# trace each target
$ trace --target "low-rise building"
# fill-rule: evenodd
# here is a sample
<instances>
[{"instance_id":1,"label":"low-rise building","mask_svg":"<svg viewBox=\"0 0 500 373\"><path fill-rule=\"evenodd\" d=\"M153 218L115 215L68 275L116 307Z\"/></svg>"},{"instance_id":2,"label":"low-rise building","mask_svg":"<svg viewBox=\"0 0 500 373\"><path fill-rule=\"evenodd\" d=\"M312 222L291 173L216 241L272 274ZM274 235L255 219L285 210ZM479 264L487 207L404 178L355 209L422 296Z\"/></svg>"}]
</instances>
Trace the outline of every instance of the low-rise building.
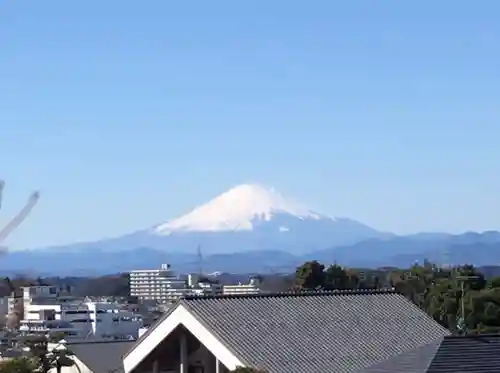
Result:
<instances>
[{"instance_id":1,"label":"low-rise building","mask_svg":"<svg viewBox=\"0 0 500 373\"><path fill-rule=\"evenodd\" d=\"M262 291L261 286L261 280L259 276L252 276L248 284L242 284L240 283L236 285L223 285L223 295L235 295L256 294L260 294Z\"/></svg>"},{"instance_id":2,"label":"low-rise building","mask_svg":"<svg viewBox=\"0 0 500 373\"><path fill-rule=\"evenodd\" d=\"M24 333L61 333L70 338L107 338L118 339L137 338L138 331L142 326L142 316L128 309L122 304L111 302L94 302L69 296L58 297L52 290L37 286L35 290L28 288L23 289L24 313L24 319L20 321L20 331Z\"/></svg>"}]
</instances>

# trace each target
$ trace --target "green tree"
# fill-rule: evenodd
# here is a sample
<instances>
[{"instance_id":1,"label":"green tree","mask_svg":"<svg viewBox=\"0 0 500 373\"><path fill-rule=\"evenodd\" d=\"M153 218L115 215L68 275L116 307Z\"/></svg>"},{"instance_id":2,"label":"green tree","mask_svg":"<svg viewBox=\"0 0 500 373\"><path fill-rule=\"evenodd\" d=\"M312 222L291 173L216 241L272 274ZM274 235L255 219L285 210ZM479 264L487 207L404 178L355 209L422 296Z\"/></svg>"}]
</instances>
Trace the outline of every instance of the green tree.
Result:
<instances>
[{"instance_id":1,"label":"green tree","mask_svg":"<svg viewBox=\"0 0 500 373\"><path fill-rule=\"evenodd\" d=\"M396 289L404 294L417 305L445 327L458 333L476 333L488 330L499 330L500 322L500 289L496 290L491 284L486 289L486 282L484 277L473 265L465 265L452 268L440 268L427 262L422 266L415 265L406 271L397 270L398 276L391 275L391 282L395 285Z\"/></svg>"},{"instance_id":2,"label":"green tree","mask_svg":"<svg viewBox=\"0 0 500 373\"><path fill-rule=\"evenodd\" d=\"M346 270L342 267L336 264L330 266L325 270L324 281L324 288L328 290L341 289L352 289L354 285L353 280Z\"/></svg>"},{"instance_id":3,"label":"green tree","mask_svg":"<svg viewBox=\"0 0 500 373\"><path fill-rule=\"evenodd\" d=\"M431 287L435 280L435 273L431 266L423 266L415 265L406 270L398 270L398 276L392 278L393 284L396 290L400 292L410 299L414 303L421 308L426 310L426 304L428 292L430 291Z\"/></svg>"},{"instance_id":4,"label":"green tree","mask_svg":"<svg viewBox=\"0 0 500 373\"><path fill-rule=\"evenodd\" d=\"M415 265L407 269L392 268L373 270L361 270L346 269L338 265L331 265L327 269L320 263L316 261L309 261L297 268L293 282L293 289L300 290L378 288L385 286L393 287L426 312L443 326L457 333L471 333L500 332L500 277L493 278L486 282L484 275L478 269L471 265L464 265L451 268L441 268L426 260L422 265Z\"/></svg>"},{"instance_id":5,"label":"green tree","mask_svg":"<svg viewBox=\"0 0 500 373\"><path fill-rule=\"evenodd\" d=\"M424 309L428 314L445 327L451 330L457 330L457 323L459 318L461 295L461 291L457 286L455 282L448 279L441 279L434 282L432 286L426 292L424 301L425 305Z\"/></svg>"},{"instance_id":6,"label":"green tree","mask_svg":"<svg viewBox=\"0 0 500 373\"><path fill-rule=\"evenodd\" d=\"M74 353L62 345L59 345L49 351L48 348L49 338L42 336L29 336L24 339L23 344L28 347L39 372L43 373L47 373L55 368L58 373L60 372L62 367L68 367L75 366L79 370L78 366L73 359Z\"/></svg>"},{"instance_id":7,"label":"green tree","mask_svg":"<svg viewBox=\"0 0 500 373\"><path fill-rule=\"evenodd\" d=\"M32 359L25 357L21 357L19 358L7 359L0 361L0 373L34 373L37 367L35 363Z\"/></svg>"},{"instance_id":8,"label":"green tree","mask_svg":"<svg viewBox=\"0 0 500 373\"><path fill-rule=\"evenodd\" d=\"M500 288L500 276L490 278L487 282L487 286L489 289Z\"/></svg>"},{"instance_id":9,"label":"green tree","mask_svg":"<svg viewBox=\"0 0 500 373\"><path fill-rule=\"evenodd\" d=\"M464 284L467 289L474 290L478 291L484 289L487 283L485 279L483 274L478 271L473 265L464 265L456 268L456 277L463 278Z\"/></svg>"},{"instance_id":10,"label":"green tree","mask_svg":"<svg viewBox=\"0 0 500 373\"><path fill-rule=\"evenodd\" d=\"M309 261L297 268L294 279L294 289L299 290L313 290L322 289L325 284L325 266L317 261Z\"/></svg>"},{"instance_id":11,"label":"green tree","mask_svg":"<svg viewBox=\"0 0 500 373\"><path fill-rule=\"evenodd\" d=\"M487 289L480 291L473 291L469 293L467 297L466 308L467 313L466 324L471 333L498 333L500 330L500 289L496 288L497 289Z\"/></svg>"}]
</instances>

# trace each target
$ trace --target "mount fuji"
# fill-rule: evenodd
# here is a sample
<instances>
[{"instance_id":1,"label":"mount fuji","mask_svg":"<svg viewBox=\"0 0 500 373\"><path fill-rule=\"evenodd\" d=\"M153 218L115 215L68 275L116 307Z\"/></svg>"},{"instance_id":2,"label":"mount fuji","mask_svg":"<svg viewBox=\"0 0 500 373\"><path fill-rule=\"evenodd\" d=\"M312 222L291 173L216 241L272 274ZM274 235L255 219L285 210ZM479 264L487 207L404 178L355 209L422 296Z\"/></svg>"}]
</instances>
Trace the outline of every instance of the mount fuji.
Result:
<instances>
[{"instance_id":1,"label":"mount fuji","mask_svg":"<svg viewBox=\"0 0 500 373\"><path fill-rule=\"evenodd\" d=\"M195 208L183 216L158 224L153 227L115 238L66 246L42 249L42 250L71 252L92 249L98 249L104 252L113 252L134 249L140 247L158 250L171 254L196 254L199 247L204 254L224 254L254 251L276 250L298 255L332 246L349 245L366 239L382 237L384 234L356 221L346 218L334 218L311 210L283 196L273 188L269 188L259 184L243 184L230 189L204 204Z\"/></svg>"},{"instance_id":2,"label":"mount fuji","mask_svg":"<svg viewBox=\"0 0 500 373\"><path fill-rule=\"evenodd\" d=\"M470 232L458 235L439 233L422 233L406 236L401 236L380 232L356 221L346 218L336 218L313 211L284 197L275 190L258 184L245 184L233 188L182 216L120 237L62 246L10 252L0 260L0 271L5 275L15 275L21 273L56 274L60 276L95 275L120 272L142 268L156 268L161 263L170 263L180 272L204 271L223 271L235 273L289 272L307 260L318 260L326 264L336 262L352 267L406 266L424 259L437 263L459 264L468 263L479 265L500 263L500 232L493 231L480 233Z\"/></svg>"}]
</instances>

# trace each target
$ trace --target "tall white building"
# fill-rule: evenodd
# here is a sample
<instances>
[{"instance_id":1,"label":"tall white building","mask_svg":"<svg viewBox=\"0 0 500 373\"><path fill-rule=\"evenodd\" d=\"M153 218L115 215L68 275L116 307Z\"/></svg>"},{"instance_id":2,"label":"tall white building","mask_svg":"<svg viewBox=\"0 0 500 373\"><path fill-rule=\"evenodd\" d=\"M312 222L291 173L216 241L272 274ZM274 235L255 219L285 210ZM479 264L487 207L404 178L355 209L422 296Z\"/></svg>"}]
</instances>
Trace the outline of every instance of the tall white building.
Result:
<instances>
[{"instance_id":1,"label":"tall white building","mask_svg":"<svg viewBox=\"0 0 500 373\"><path fill-rule=\"evenodd\" d=\"M160 269L136 270L130 272L130 295L138 297L141 300L151 300L160 303L170 303L185 296L202 295L218 293L222 291L220 285L200 282L198 275L192 274L181 276L177 276L168 264L162 264Z\"/></svg>"},{"instance_id":2,"label":"tall white building","mask_svg":"<svg viewBox=\"0 0 500 373\"><path fill-rule=\"evenodd\" d=\"M186 294L188 291L187 281L176 276L175 272L172 271L169 264L162 264L160 269L134 270L130 272L130 295L135 296L142 300L152 300L161 303L166 303L174 300Z\"/></svg>"}]
</instances>

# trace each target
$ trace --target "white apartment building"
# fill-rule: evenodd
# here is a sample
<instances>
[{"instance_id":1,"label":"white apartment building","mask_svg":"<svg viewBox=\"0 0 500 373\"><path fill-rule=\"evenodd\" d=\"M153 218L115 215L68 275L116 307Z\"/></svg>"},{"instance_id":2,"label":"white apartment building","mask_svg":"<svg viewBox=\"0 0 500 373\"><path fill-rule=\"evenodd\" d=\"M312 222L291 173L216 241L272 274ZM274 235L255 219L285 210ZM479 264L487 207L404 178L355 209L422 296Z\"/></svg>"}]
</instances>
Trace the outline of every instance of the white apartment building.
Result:
<instances>
[{"instance_id":1,"label":"white apartment building","mask_svg":"<svg viewBox=\"0 0 500 373\"><path fill-rule=\"evenodd\" d=\"M260 277L255 276L250 278L250 280L248 284L226 285L224 285L222 291L224 295L235 295L254 294L258 294L262 292L260 285Z\"/></svg>"},{"instance_id":2,"label":"white apartment building","mask_svg":"<svg viewBox=\"0 0 500 373\"><path fill-rule=\"evenodd\" d=\"M171 270L169 264L162 264L160 269L134 270L129 273L130 281L130 295L135 296L141 300L153 300L159 303L167 303L185 295L188 289L187 281L176 276L175 272Z\"/></svg>"},{"instance_id":3,"label":"white apartment building","mask_svg":"<svg viewBox=\"0 0 500 373\"><path fill-rule=\"evenodd\" d=\"M138 297L141 300L152 300L161 303L171 303L178 299L183 297L196 295L200 296L210 294L216 294L221 292L222 288L217 284L212 284L205 282L200 282L199 275L193 274L179 276L172 270L169 264L162 264L160 269L136 270L130 272L130 295Z\"/></svg>"},{"instance_id":4,"label":"white apartment building","mask_svg":"<svg viewBox=\"0 0 500 373\"><path fill-rule=\"evenodd\" d=\"M55 333L60 332L65 334L66 338L74 337L79 338L95 338L99 339L108 338L122 339L131 338L137 338L138 331L142 326L142 317L134 312L124 310L121 304L109 302L92 302L72 297L60 297L54 296L53 291L47 287L36 286L23 289L24 311L24 320L21 320L21 331L30 333L31 332Z\"/></svg>"}]
</instances>

